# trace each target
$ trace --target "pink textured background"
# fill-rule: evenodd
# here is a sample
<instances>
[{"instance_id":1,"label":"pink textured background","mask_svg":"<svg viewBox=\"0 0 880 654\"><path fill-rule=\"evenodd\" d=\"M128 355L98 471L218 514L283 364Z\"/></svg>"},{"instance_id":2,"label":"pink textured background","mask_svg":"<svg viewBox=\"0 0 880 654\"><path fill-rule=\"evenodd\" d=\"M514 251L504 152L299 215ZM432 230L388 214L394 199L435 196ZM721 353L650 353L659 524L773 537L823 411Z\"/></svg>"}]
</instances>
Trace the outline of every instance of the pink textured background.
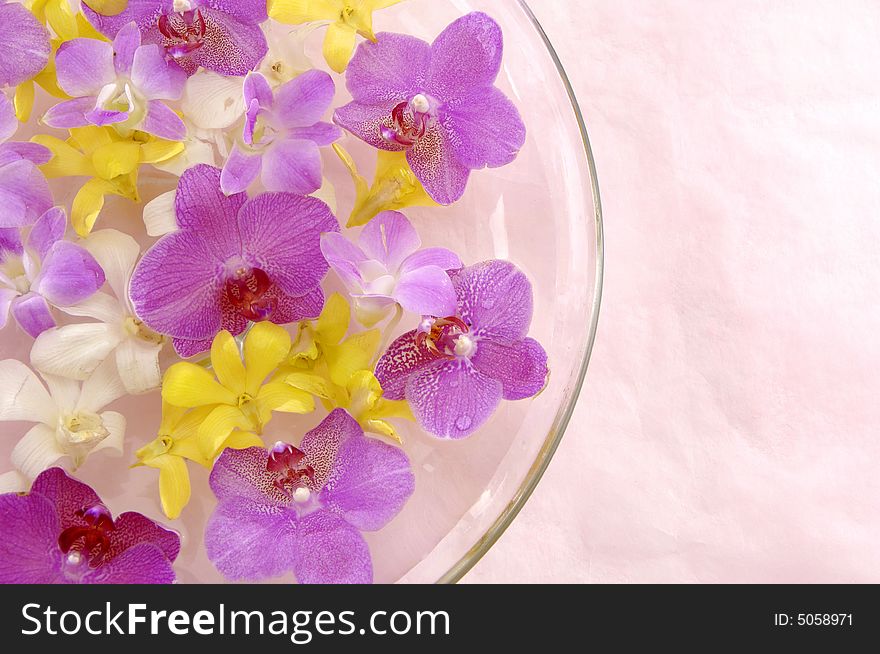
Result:
<instances>
[{"instance_id":1,"label":"pink textured background","mask_svg":"<svg viewBox=\"0 0 880 654\"><path fill-rule=\"evenodd\" d=\"M598 167L606 222L606 287L597 345L574 421L540 486L516 522L465 580L473 582L880 582L880 310L877 303L880 274L880 5L874 0L712 0L700 3L689 0L542 0L532 3L571 77L590 131Z\"/></svg>"}]
</instances>

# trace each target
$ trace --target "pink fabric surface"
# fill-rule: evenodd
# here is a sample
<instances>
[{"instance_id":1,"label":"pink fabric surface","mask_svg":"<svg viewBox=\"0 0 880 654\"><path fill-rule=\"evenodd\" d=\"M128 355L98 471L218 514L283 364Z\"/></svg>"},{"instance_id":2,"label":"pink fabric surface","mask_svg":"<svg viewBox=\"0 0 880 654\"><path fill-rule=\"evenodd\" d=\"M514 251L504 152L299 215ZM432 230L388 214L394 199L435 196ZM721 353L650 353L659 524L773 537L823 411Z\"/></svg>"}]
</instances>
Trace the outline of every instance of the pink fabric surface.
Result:
<instances>
[{"instance_id":1,"label":"pink fabric surface","mask_svg":"<svg viewBox=\"0 0 880 654\"><path fill-rule=\"evenodd\" d=\"M878 81L880 6L875 0L778 2L770 1L541 0L532 4L570 74L590 131L599 173L606 224L606 285L597 346L573 422L535 495L506 534L465 579L476 582L880 582L880 432L880 311L877 304L880 256L880 85Z\"/></svg>"}]
</instances>

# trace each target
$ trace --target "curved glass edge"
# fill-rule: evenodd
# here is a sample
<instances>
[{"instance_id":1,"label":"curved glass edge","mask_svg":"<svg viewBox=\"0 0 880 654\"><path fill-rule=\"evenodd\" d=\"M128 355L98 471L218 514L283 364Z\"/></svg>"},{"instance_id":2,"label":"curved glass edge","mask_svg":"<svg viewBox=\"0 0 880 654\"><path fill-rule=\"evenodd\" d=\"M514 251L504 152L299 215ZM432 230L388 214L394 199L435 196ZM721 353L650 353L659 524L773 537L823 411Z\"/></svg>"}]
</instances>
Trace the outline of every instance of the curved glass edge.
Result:
<instances>
[{"instance_id":1,"label":"curved glass edge","mask_svg":"<svg viewBox=\"0 0 880 654\"><path fill-rule=\"evenodd\" d=\"M569 78L548 36L525 0L516 0L535 27L546 46L567 92L579 126L590 174L596 231L596 275L592 308L585 352L571 399L556 421L554 428L547 436L537 457L522 484L504 510L481 538L436 582L440 584L456 584L487 553L513 521L524 506L539 483L561 441L578 401L590 360L596 336L601 305L604 273L604 236L602 212L597 173L591 145L581 110Z\"/></svg>"}]
</instances>

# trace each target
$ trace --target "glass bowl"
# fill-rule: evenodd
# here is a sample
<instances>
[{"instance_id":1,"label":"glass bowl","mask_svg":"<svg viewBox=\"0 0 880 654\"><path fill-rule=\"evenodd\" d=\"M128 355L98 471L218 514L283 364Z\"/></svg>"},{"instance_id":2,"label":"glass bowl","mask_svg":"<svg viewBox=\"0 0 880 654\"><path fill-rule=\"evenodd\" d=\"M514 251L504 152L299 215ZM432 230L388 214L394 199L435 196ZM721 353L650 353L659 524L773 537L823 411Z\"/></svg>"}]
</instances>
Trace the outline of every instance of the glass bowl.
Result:
<instances>
[{"instance_id":1,"label":"glass bowl","mask_svg":"<svg viewBox=\"0 0 880 654\"><path fill-rule=\"evenodd\" d=\"M564 433L582 385L596 331L602 284L603 258L602 220L595 168L584 123L569 81L545 33L524 0L410 0L375 14L375 30L409 33L430 42L448 24L468 11L485 11L501 25L505 41L504 61L497 85L518 105L530 136L516 161L503 168L474 172L464 197L451 207L405 209L426 245L452 247L466 264L493 258L509 259L526 272L534 287L535 309L530 335L542 343L548 354L551 372L547 388L535 399L503 403L492 419L467 441L440 441L405 423L401 431L416 477L416 492L399 515L380 532L364 534L372 552L376 582L456 582L481 558L514 519L541 478ZM224 581L205 555L202 533L216 502L207 484L208 471L190 464L193 498L179 520L169 521L161 514L156 470L144 468L129 469L135 450L154 438L160 417L159 393L142 396L123 398L109 407L128 416L126 444L122 460L99 453L89 458L74 475L94 487L113 513L136 510L181 532L182 550L175 566L180 583ZM145 247L154 241L144 234L141 205L110 197L95 229L110 227L132 234ZM331 200L343 225L353 203L353 188L347 172L329 148L324 159L325 174L335 191ZM282 440L297 442L303 433L317 425L323 415L276 414L264 433L266 443ZM0 335L0 359L12 357L27 361L32 339L11 323ZM0 472L10 469L9 452L30 425L0 422ZM376 152L348 134L340 143L352 154L362 174L371 180ZM144 202L174 187L174 178L162 172L142 174L141 195ZM68 179L52 182L56 203L69 206L78 187ZM326 70L320 55L321 29L308 39L312 61ZM336 107L350 100L342 77L337 75ZM33 133L25 126L15 137L23 141ZM168 365L176 359L167 347L162 362ZM404 322L399 331L415 326ZM291 582L291 575L274 581Z\"/></svg>"}]
</instances>

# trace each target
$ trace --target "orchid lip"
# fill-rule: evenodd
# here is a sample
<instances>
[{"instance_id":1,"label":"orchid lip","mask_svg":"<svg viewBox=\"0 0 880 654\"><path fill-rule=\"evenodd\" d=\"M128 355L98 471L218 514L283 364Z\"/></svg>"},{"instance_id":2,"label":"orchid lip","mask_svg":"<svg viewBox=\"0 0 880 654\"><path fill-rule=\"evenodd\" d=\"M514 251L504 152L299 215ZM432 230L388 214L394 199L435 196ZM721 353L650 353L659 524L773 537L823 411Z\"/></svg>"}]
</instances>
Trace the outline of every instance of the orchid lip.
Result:
<instances>
[{"instance_id":1,"label":"orchid lip","mask_svg":"<svg viewBox=\"0 0 880 654\"><path fill-rule=\"evenodd\" d=\"M290 444L279 441L270 450L266 466L267 471L276 473L276 478L273 483L274 487L299 504L305 503L310 499L311 491L309 487L314 485L314 469L310 464L304 463L306 454Z\"/></svg>"},{"instance_id":2,"label":"orchid lip","mask_svg":"<svg viewBox=\"0 0 880 654\"><path fill-rule=\"evenodd\" d=\"M436 103L424 94L418 93L411 100L400 103L393 108L391 116L391 126L384 125L380 127L381 135L385 140L408 148L413 146L427 133L428 129L435 118L433 107Z\"/></svg>"},{"instance_id":3,"label":"orchid lip","mask_svg":"<svg viewBox=\"0 0 880 654\"><path fill-rule=\"evenodd\" d=\"M109 510L102 504L97 504L78 510L75 514L86 522L86 526L73 526L66 529L59 535L58 544L62 552L67 555L66 562L72 565L80 565L83 559L87 559L90 567L97 567L102 564L110 545L110 532L115 531L115 525Z\"/></svg>"},{"instance_id":4,"label":"orchid lip","mask_svg":"<svg viewBox=\"0 0 880 654\"><path fill-rule=\"evenodd\" d=\"M202 46L207 30L207 26L203 15L200 9L177 12L178 4L178 0L176 0L174 8L176 12L169 15L161 15L158 20L157 27L166 40L165 48L167 53L174 58L186 56Z\"/></svg>"},{"instance_id":5,"label":"orchid lip","mask_svg":"<svg viewBox=\"0 0 880 654\"><path fill-rule=\"evenodd\" d=\"M277 299L269 294L273 286L271 279L263 270L242 265L234 271L225 283L225 295L231 306L241 315L251 321L258 322L265 320L271 317L277 307Z\"/></svg>"}]
</instances>

